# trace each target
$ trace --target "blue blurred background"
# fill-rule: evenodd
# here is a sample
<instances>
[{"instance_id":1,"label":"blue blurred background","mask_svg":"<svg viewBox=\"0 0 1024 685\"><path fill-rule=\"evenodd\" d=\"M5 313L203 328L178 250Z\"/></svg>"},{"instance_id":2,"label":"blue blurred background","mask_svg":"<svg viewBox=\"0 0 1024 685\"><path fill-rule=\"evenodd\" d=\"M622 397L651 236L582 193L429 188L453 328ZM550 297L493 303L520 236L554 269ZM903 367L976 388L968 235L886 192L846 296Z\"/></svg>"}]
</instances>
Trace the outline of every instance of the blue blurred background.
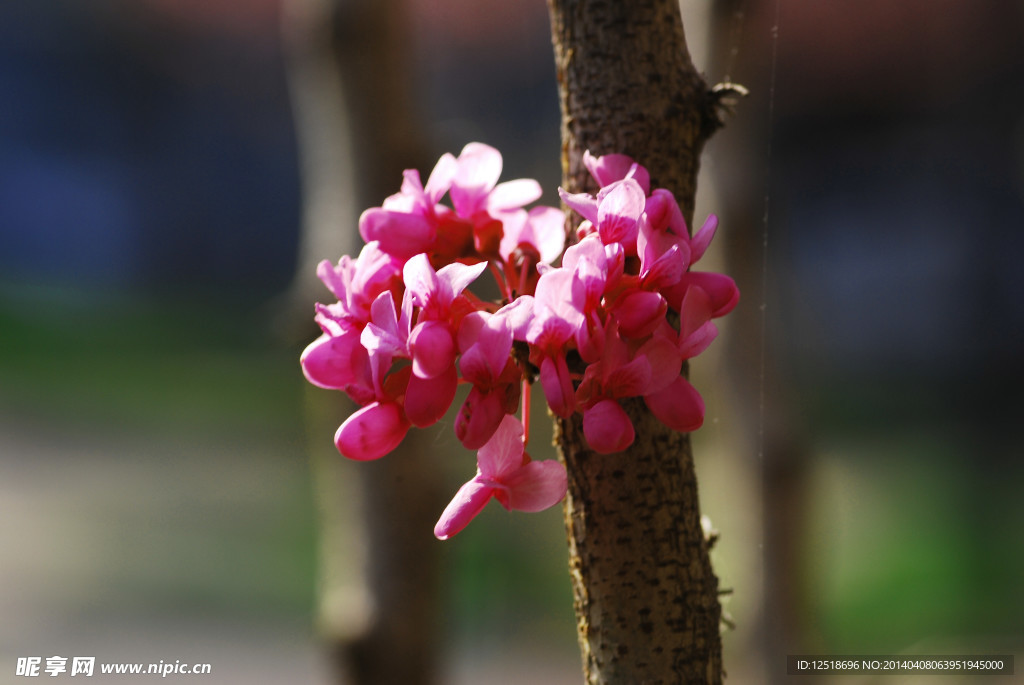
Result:
<instances>
[{"instance_id":1,"label":"blue blurred background","mask_svg":"<svg viewBox=\"0 0 1024 685\"><path fill-rule=\"evenodd\" d=\"M12 673L16 656L95 655L99 660L211 662L217 682L329 682L329 668L316 640L317 516L310 453L333 447L296 362L313 329L309 269L302 269L302 182L278 0L42 0L0 5L0 520L0 672ZM706 152L697 216L718 212L724 223L709 259L738 279L744 300L710 354L693 363L694 380L708 399L708 423L695 439L703 506L722 535L713 555L735 629L725 634L726 662L733 682L780 682L787 652L1017 653L1024 647L1024 442L1017 427L1024 404L1024 273L1016 263L1024 245L1024 15L1003 2L683 1L690 52L711 83L731 77L752 91ZM558 112L545 6L418 0L408 10L414 36L413 97L431 159L478 139L504 151L505 178L538 177L553 204L559 176ZM560 512L511 516L496 508L442 549L445 682L572 682L578 666ZM337 244L352 245L358 207L349 207Z\"/></svg>"}]
</instances>

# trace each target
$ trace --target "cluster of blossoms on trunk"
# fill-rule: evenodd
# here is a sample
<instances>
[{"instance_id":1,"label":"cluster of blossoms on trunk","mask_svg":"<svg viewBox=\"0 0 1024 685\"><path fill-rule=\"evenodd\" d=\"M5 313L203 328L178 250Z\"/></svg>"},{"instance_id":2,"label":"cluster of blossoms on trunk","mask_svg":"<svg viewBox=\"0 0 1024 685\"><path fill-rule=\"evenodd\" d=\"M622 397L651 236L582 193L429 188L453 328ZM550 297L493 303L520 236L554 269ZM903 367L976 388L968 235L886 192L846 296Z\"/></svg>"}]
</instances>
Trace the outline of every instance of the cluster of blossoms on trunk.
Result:
<instances>
[{"instance_id":1,"label":"cluster of blossoms on trunk","mask_svg":"<svg viewBox=\"0 0 1024 685\"><path fill-rule=\"evenodd\" d=\"M453 404L460 381L470 387L455 420L455 435L467 449L478 451L476 475L461 487L435 526L435 535L443 540L460 531L493 498L510 510L539 511L560 502L568 488L565 469L557 460L533 461L526 451L526 429L516 413L529 396L528 384L539 379L551 411L564 419L581 412L585 439L599 454L623 451L634 441L634 427L618 400L640 396L655 417L678 432L701 427L705 407L699 394L681 373L683 362L704 350L718 333L712 320L731 311L740 293L728 275L692 270L714 236L718 220L712 215L691 238L677 201L667 189L651 190L648 171L625 155L585 156L583 161L600 188L596 195L559 193L565 205L583 217L571 246L565 248L565 214L554 207L523 208L542 196L540 184L528 178L498 183L503 161L497 149L470 142L458 157L443 155L424 184L417 170L406 170L400 191L360 216L359 231L366 244L358 256L319 264L318 275L338 301L316 306L316 321L324 332L302 352L301 363L306 378L317 386L345 391L361 408L341 423L334 440L341 454L356 460L378 459L397 447L412 426L425 427L438 422ZM501 293L501 302L484 301L466 289L486 271L492 273Z\"/></svg>"}]
</instances>

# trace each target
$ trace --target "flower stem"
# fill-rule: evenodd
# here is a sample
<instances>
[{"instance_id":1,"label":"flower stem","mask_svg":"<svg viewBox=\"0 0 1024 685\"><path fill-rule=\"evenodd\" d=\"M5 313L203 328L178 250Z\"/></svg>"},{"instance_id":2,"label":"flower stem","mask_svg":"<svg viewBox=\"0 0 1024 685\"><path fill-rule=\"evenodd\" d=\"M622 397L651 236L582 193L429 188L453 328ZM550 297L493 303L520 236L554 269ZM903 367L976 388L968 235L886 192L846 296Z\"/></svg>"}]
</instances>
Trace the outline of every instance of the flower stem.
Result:
<instances>
[{"instance_id":1,"label":"flower stem","mask_svg":"<svg viewBox=\"0 0 1024 685\"><path fill-rule=\"evenodd\" d=\"M528 380L523 379L522 384L522 423L524 431L524 449L529 441L530 412L531 400L531 390L532 386Z\"/></svg>"}]
</instances>

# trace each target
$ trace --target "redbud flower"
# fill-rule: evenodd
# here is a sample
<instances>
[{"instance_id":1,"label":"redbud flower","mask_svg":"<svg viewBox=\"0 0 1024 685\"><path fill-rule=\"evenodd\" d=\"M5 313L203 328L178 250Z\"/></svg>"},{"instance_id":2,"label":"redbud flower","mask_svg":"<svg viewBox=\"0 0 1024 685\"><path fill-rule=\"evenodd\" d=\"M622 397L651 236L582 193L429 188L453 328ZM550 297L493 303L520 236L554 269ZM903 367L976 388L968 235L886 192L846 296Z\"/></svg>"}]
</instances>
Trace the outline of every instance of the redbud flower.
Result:
<instances>
[{"instance_id":1,"label":"redbud flower","mask_svg":"<svg viewBox=\"0 0 1024 685\"><path fill-rule=\"evenodd\" d=\"M513 416L506 416L488 442L477 453L477 474L461 487L436 524L434 531L436 537L445 540L461 531L484 507L493 496L505 509L532 512L544 510L561 501L567 491L567 476L563 465L555 460L532 461L524 449L522 424Z\"/></svg>"},{"instance_id":2,"label":"redbud flower","mask_svg":"<svg viewBox=\"0 0 1024 685\"><path fill-rule=\"evenodd\" d=\"M649 174L645 168L626 155L620 154L612 154L595 157L587 149L583 156L584 165L601 187L612 185L616 181L631 178L637 181L646 195L650 193L650 179Z\"/></svg>"},{"instance_id":3,"label":"redbud flower","mask_svg":"<svg viewBox=\"0 0 1024 685\"><path fill-rule=\"evenodd\" d=\"M361 215L358 229L367 243L357 258L321 263L317 273L337 301L316 306L316 320L323 333L304 350L300 359L304 375L316 386L343 390L361 406L336 431L335 444L344 456L359 460L377 459L397 447L411 427L435 424L453 403L459 381L471 386L455 420L455 434L466 448L477 450L477 475L462 486L437 523L434 534L443 539L460 531L493 497L507 508L533 512L551 506L566 494L566 473L557 461L533 462L524 450L523 426L516 417L524 383L538 377L552 413L566 419L581 411L584 437L592 450L603 453L624 451L635 439L635 430L620 401L641 396L652 414L672 429L689 432L703 424L705 408L701 396L681 374L683 362L704 350L719 332L711 320L735 308L739 293L730 277L690 268L703 256L718 226L714 215L691 238L678 203L667 189L651 189L648 171L626 155L583 156L583 163L600 186L595 194L559 192L564 202L585 219L576 229L577 243L565 250L564 212L548 207L523 208L542 194L537 181L522 179L499 183L503 160L497 149L472 142L457 156L443 155L423 185L417 170L404 171L401 190ZM466 290L488 268L498 284L503 301L487 303Z\"/></svg>"},{"instance_id":4,"label":"redbud flower","mask_svg":"<svg viewBox=\"0 0 1024 685\"><path fill-rule=\"evenodd\" d=\"M398 258L405 259L431 248L437 237L438 203L450 187L458 168L455 158L447 153L438 162L431 174L425 187L421 183L418 171L410 170L405 171L401 192L387 198L380 208L371 208L362 213L359 222L360 235L368 242L379 241L383 251Z\"/></svg>"},{"instance_id":5,"label":"redbud flower","mask_svg":"<svg viewBox=\"0 0 1024 685\"><path fill-rule=\"evenodd\" d=\"M522 298L493 314L476 312L465 317L459 333L459 347L462 352L459 364L464 379L471 382L473 386L456 419L455 430L457 437L467 449L478 449L489 440L505 416L515 412L519 404L522 374L510 356L514 333L515 319L528 317L530 312L522 310L532 308L532 298Z\"/></svg>"}]
</instances>

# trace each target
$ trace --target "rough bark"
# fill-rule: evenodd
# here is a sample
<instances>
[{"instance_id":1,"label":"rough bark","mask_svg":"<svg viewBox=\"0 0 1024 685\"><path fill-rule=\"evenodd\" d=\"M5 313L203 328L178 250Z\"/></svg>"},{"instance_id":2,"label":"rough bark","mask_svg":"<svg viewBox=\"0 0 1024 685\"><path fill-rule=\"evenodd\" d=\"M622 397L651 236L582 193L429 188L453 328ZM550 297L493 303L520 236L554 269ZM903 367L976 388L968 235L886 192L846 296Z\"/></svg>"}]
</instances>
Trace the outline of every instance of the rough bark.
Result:
<instances>
[{"instance_id":1,"label":"rough bark","mask_svg":"<svg viewBox=\"0 0 1024 685\"><path fill-rule=\"evenodd\" d=\"M570 568L586 683L718 683L722 678L718 582L712 570L701 525L696 480L689 436L672 432L652 416L641 400L622 402L636 429L637 439L624 453L603 456L587 449L579 416L556 422L556 443L570 475L565 517L570 547ZM653 187L669 188L679 200L688 223L692 224L696 177L702 145L718 124L714 99L689 60L677 0L549 0L563 125L563 186L572 193L595 188L582 162L582 152L628 154L649 168Z\"/></svg>"},{"instance_id":2,"label":"rough bark","mask_svg":"<svg viewBox=\"0 0 1024 685\"><path fill-rule=\"evenodd\" d=\"M319 629L333 657L337 681L353 685L429 685L437 681L438 546L423 521L431 521L444 504L440 474L428 458L429 435L415 430L390 457L371 464L351 464L329 447L313 456L320 518ZM309 255L304 270L311 275L316 261L358 251L356 225L360 209L376 205L399 188L404 167L425 168L427 160L412 110L408 64L409 39L401 0L289 0L285 5L285 32L304 186L304 253ZM317 440L327 435L354 406L340 398L331 402L320 394L314 407ZM307 287L296 287L307 322L312 314ZM346 236L344 249L327 249L339 245L338 234ZM317 284L317 298L325 296L321 285Z\"/></svg>"}]
</instances>

